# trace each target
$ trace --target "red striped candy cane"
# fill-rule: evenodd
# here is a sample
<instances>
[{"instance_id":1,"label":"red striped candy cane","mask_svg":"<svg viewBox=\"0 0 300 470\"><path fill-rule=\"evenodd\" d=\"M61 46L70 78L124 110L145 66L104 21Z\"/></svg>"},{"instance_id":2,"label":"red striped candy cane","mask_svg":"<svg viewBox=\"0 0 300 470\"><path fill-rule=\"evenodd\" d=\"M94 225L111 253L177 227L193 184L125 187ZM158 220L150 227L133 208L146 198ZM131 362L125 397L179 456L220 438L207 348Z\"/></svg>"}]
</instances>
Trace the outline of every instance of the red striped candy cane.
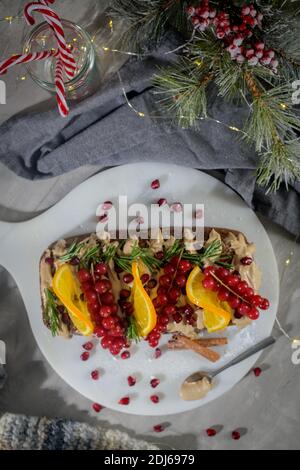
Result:
<instances>
[{"instance_id":1,"label":"red striped candy cane","mask_svg":"<svg viewBox=\"0 0 300 470\"><path fill-rule=\"evenodd\" d=\"M18 64L29 63L27 62L37 61L49 58L50 57L58 57L59 55L59 51L57 50L54 50L50 51L45 51L33 53L24 54L20 54L14 55L0 63L0 75L5 74L9 68Z\"/></svg>"},{"instance_id":2,"label":"red striped candy cane","mask_svg":"<svg viewBox=\"0 0 300 470\"><path fill-rule=\"evenodd\" d=\"M59 111L62 117L66 117L69 113L69 108L66 99L65 87L63 79L63 64L62 60L59 56L56 62L55 75L55 80L56 94Z\"/></svg>"},{"instance_id":3,"label":"red striped candy cane","mask_svg":"<svg viewBox=\"0 0 300 470\"><path fill-rule=\"evenodd\" d=\"M29 25L34 25L35 21L32 15L34 11L41 13L44 17L53 30L58 43L58 47L60 52L60 56L62 60L66 75L70 80L74 77L76 68L76 64L74 58L67 45L63 28L61 20L55 11L48 6L40 2L39 3L31 2L25 6L24 13L26 20ZM44 0L45 3L49 3L50 0Z\"/></svg>"}]
</instances>

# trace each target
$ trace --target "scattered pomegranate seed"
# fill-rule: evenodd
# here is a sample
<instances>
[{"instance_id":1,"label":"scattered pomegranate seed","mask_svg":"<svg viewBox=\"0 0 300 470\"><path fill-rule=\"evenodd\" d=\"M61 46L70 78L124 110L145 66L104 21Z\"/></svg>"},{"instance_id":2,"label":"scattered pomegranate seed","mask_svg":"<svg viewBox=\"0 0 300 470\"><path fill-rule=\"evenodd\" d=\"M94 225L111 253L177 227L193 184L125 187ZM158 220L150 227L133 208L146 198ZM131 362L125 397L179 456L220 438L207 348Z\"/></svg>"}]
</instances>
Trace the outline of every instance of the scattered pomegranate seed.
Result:
<instances>
[{"instance_id":1,"label":"scattered pomegranate seed","mask_svg":"<svg viewBox=\"0 0 300 470\"><path fill-rule=\"evenodd\" d=\"M158 189L160 186L160 181L157 179L156 179L152 181L151 184L151 188L154 189Z\"/></svg>"},{"instance_id":2,"label":"scattered pomegranate seed","mask_svg":"<svg viewBox=\"0 0 300 470\"><path fill-rule=\"evenodd\" d=\"M95 412L99 413L103 408L103 406L98 403L93 403L92 408L93 408Z\"/></svg>"},{"instance_id":3,"label":"scattered pomegranate seed","mask_svg":"<svg viewBox=\"0 0 300 470\"><path fill-rule=\"evenodd\" d=\"M54 259L51 257L46 257L45 259L45 263L49 264L51 266L55 265L54 264Z\"/></svg>"},{"instance_id":4,"label":"scattered pomegranate seed","mask_svg":"<svg viewBox=\"0 0 300 470\"><path fill-rule=\"evenodd\" d=\"M242 265L251 265L253 261L253 258L252 258L248 256L241 258L240 262L241 262Z\"/></svg>"},{"instance_id":5,"label":"scattered pomegranate seed","mask_svg":"<svg viewBox=\"0 0 300 470\"><path fill-rule=\"evenodd\" d=\"M167 204L167 200L164 198L160 198L157 203L159 206L159 207L163 206Z\"/></svg>"},{"instance_id":6,"label":"scattered pomegranate seed","mask_svg":"<svg viewBox=\"0 0 300 470\"><path fill-rule=\"evenodd\" d=\"M128 384L130 387L135 385L136 383L136 378L132 376L128 376L127 379Z\"/></svg>"},{"instance_id":7,"label":"scattered pomegranate seed","mask_svg":"<svg viewBox=\"0 0 300 470\"><path fill-rule=\"evenodd\" d=\"M151 401L156 404L159 403L159 397L156 395L151 395L150 398Z\"/></svg>"},{"instance_id":8,"label":"scattered pomegranate seed","mask_svg":"<svg viewBox=\"0 0 300 470\"><path fill-rule=\"evenodd\" d=\"M125 274L124 274L123 278L123 282L127 284L129 284L129 283L133 282L134 279L132 274L131 273L127 273Z\"/></svg>"},{"instance_id":9,"label":"scattered pomegranate seed","mask_svg":"<svg viewBox=\"0 0 300 470\"><path fill-rule=\"evenodd\" d=\"M202 219L203 215L203 210L201 209L199 209L195 211L195 218L198 219Z\"/></svg>"},{"instance_id":10,"label":"scattered pomegranate seed","mask_svg":"<svg viewBox=\"0 0 300 470\"><path fill-rule=\"evenodd\" d=\"M87 361L89 359L90 355L88 351L86 351L82 353L80 357L82 361Z\"/></svg>"},{"instance_id":11,"label":"scattered pomegranate seed","mask_svg":"<svg viewBox=\"0 0 300 470\"><path fill-rule=\"evenodd\" d=\"M259 367L257 367L253 369L253 372L256 377L259 377L261 375L262 371L263 370Z\"/></svg>"},{"instance_id":12,"label":"scattered pomegranate seed","mask_svg":"<svg viewBox=\"0 0 300 470\"><path fill-rule=\"evenodd\" d=\"M130 352L128 351L123 351L121 354L121 359L125 360L126 359L130 358Z\"/></svg>"},{"instance_id":13,"label":"scattered pomegranate seed","mask_svg":"<svg viewBox=\"0 0 300 470\"><path fill-rule=\"evenodd\" d=\"M102 214L103 215L100 215L98 220L100 221L98 222L104 223L108 221L108 215L106 214Z\"/></svg>"},{"instance_id":14,"label":"scattered pomegranate seed","mask_svg":"<svg viewBox=\"0 0 300 470\"><path fill-rule=\"evenodd\" d=\"M85 343L81 346L87 351L88 351L92 350L94 346L92 342L90 341Z\"/></svg>"},{"instance_id":15,"label":"scattered pomegranate seed","mask_svg":"<svg viewBox=\"0 0 300 470\"><path fill-rule=\"evenodd\" d=\"M182 212L183 208L182 210L182 204L178 202L171 204L170 208L171 208L172 211L180 213L178 212Z\"/></svg>"},{"instance_id":16,"label":"scattered pomegranate seed","mask_svg":"<svg viewBox=\"0 0 300 470\"><path fill-rule=\"evenodd\" d=\"M122 397L119 401L118 403L122 405L129 405L130 401L130 399L127 395L126 397Z\"/></svg>"},{"instance_id":17,"label":"scattered pomegranate seed","mask_svg":"<svg viewBox=\"0 0 300 470\"><path fill-rule=\"evenodd\" d=\"M102 205L101 207L104 211L109 210L113 207L113 205L111 201L105 201Z\"/></svg>"},{"instance_id":18,"label":"scattered pomegranate seed","mask_svg":"<svg viewBox=\"0 0 300 470\"><path fill-rule=\"evenodd\" d=\"M232 439L235 440L239 440L241 436L240 434L241 433L237 431L233 431L232 434Z\"/></svg>"},{"instance_id":19,"label":"scattered pomegranate seed","mask_svg":"<svg viewBox=\"0 0 300 470\"><path fill-rule=\"evenodd\" d=\"M156 378L152 378L154 379L151 379L150 383L152 388L155 388L159 385L160 381L160 380Z\"/></svg>"},{"instance_id":20,"label":"scattered pomegranate seed","mask_svg":"<svg viewBox=\"0 0 300 470\"><path fill-rule=\"evenodd\" d=\"M207 436L212 437L216 435L217 433L217 431L213 428L208 428L206 431Z\"/></svg>"},{"instance_id":21,"label":"scattered pomegranate seed","mask_svg":"<svg viewBox=\"0 0 300 470\"><path fill-rule=\"evenodd\" d=\"M159 425L154 425L153 427L153 431L159 433L163 431L164 431L164 426L161 424L157 424Z\"/></svg>"},{"instance_id":22,"label":"scattered pomegranate seed","mask_svg":"<svg viewBox=\"0 0 300 470\"><path fill-rule=\"evenodd\" d=\"M162 355L162 352L160 348L156 348L154 354L154 358L157 359Z\"/></svg>"},{"instance_id":23,"label":"scattered pomegranate seed","mask_svg":"<svg viewBox=\"0 0 300 470\"><path fill-rule=\"evenodd\" d=\"M94 380L98 380L100 375L98 370L93 370L91 373L91 378Z\"/></svg>"},{"instance_id":24,"label":"scattered pomegranate seed","mask_svg":"<svg viewBox=\"0 0 300 470\"><path fill-rule=\"evenodd\" d=\"M150 275L146 273L145 273L141 276L140 280L141 279L142 284L144 284L149 281L150 277Z\"/></svg>"}]
</instances>

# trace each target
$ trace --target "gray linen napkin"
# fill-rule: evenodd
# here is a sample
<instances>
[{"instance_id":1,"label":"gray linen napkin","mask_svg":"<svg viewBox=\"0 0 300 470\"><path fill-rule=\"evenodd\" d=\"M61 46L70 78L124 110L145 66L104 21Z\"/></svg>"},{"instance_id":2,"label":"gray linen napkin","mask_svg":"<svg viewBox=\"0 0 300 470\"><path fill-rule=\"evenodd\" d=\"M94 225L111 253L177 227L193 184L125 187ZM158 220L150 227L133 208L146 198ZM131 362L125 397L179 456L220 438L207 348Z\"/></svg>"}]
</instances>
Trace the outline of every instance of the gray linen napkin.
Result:
<instances>
[{"instance_id":1,"label":"gray linen napkin","mask_svg":"<svg viewBox=\"0 0 300 470\"><path fill-rule=\"evenodd\" d=\"M254 149L239 140L237 134L224 126L208 120L200 121L197 129L183 129L173 126L168 119L150 118L149 114L157 116L163 114L151 87L151 78L159 66L165 65L174 58L164 53L178 44L178 39L170 33L160 49L147 57L143 61L133 60L122 67L121 74L127 94L135 108L145 113L147 117L140 117L129 108L122 94L119 79L115 74L96 94L73 106L69 117L65 119L60 118L53 100L53 108L46 111L34 109L11 118L0 127L0 161L20 176L31 179L49 178L69 171L86 164L100 164L104 167L139 161L160 161L180 164L206 170L224 170L224 181L239 193L250 206L296 235L300 234L300 186L299 181L287 191L283 186L276 194L265 194L265 189L255 186L254 171L257 165L257 156ZM212 89L209 108L212 117L233 126L240 127L248 111L242 106L238 107L225 102Z\"/></svg>"}]
</instances>

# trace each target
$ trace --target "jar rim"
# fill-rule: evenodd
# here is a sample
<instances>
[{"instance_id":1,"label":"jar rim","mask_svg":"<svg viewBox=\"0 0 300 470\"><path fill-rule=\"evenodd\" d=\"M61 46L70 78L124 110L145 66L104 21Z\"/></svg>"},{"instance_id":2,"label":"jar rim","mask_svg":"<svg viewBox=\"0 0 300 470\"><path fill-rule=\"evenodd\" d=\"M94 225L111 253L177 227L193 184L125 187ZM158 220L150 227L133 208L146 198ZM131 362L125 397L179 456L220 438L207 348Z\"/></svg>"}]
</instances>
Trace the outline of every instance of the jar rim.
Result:
<instances>
[{"instance_id":1,"label":"jar rim","mask_svg":"<svg viewBox=\"0 0 300 470\"><path fill-rule=\"evenodd\" d=\"M85 61L82 66L78 74L73 78L65 82L65 86L74 86L83 77L90 65L90 55L93 49L92 39L90 35L83 28L77 24L69 20L61 19L62 25L68 25L72 27L80 33L86 41L89 48L86 54ZM45 26L50 27L46 21L44 21L35 26L35 27L25 38L23 53L28 52L29 46L35 35L41 31ZM54 87L54 82L51 82L40 79L32 70L30 67L30 62L26 66L28 72L32 79L38 83L43 87L48 89Z\"/></svg>"}]
</instances>

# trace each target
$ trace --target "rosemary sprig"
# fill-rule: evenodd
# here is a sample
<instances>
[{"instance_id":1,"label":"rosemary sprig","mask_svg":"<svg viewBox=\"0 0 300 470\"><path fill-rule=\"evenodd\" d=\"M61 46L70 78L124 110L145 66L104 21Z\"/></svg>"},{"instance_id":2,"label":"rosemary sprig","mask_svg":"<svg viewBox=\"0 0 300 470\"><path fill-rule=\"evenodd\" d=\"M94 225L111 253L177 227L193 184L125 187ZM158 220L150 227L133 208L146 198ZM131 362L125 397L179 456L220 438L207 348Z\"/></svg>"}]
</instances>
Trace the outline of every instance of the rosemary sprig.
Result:
<instances>
[{"instance_id":1,"label":"rosemary sprig","mask_svg":"<svg viewBox=\"0 0 300 470\"><path fill-rule=\"evenodd\" d=\"M102 252L102 256L103 260L107 263L108 262L112 259L115 258L116 253L117 249L117 246L115 245L108 245L107 249L106 250Z\"/></svg>"},{"instance_id":2,"label":"rosemary sprig","mask_svg":"<svg viewBox=\"0 0 300 470\"><path fill-rule=\"evenodd\" d=\"M119 255L114 258L114 260L119 267L125 271L131 271L132 263L140 258L147 267L151 272L158 270L162 262L156 258L151 254L150 250L140 248L139 246L134 246L130 255Z\"/></svg>"},{"instance_id":3,"label":"rosemary sprig","mask_svg":"<svg viewBox=\"0 0 300 470\"><path fill-rule=\"evenodd\" d=\"M181 252L182 248L182 240L176 239L173 245L167 249L165 251L163 261L164 263L169 261L172 257L176 256Z\"/></svg>"},{"instance_id":4,"label":"rosemary sprig","mask_svg":"<svg viewBox=\"0 0 300 470\"><path fill-rule=\"evenodd\" d=\"M82 256L80 260L80 263L86 267L88 267L92 264L94 264L100 261L101 258L100 247L101 248L98 244L94 246L86 249Z\"/></svg>"},{"instance_id":5,"label":"rosemary sprig","mask_svg":"<svg viewBox=\"0 0 300 470\"><path fill-rule=\"evenodd\" d=\"M66 262L70 261L79 254L81 250L84 246L84 243L78 243L77 240L73 240L75 241L71 244L66 253L59 258L61 261Z\"/></svg>"},{"instance_id":6,"label":"rosemary sprig","mask_svg":"<svg viewBox=\"0 0 300 470\"><path fill-rule=\"evenodd\" d=\"M58 309L57 310L56 298L52 292L49 288L45 288L44 293L45 291L46 301L46 315L52 335L52 336L56 336L57 335L61 325L60 315Z\"/></svg>"},{"instance_id":7,"label":"rosemary sprig","mask_svg":"<svg viewBox=\"0 0 300 470\"><path fill-rule=\"evenodd\" d=\"M202 252L196 253L190 253L184 252L182 258L190 261L193 263L198 264L202 264L205 258L206 259L216 262L214 263L218 263L218 258L222 257L223 259L222 252L222 246L220 240L216 239L207 246Z\"/></svg>"},{"instance_id":8,"label":"rosemary sprig","mask_svg":"<svg viewBox=\"0 0 300 470\"><path fill-rule=\"evenodd\" d=\"M138 330L137 322L133 316L130 316L129 319L129 324L127 329L126 336L128 340L138 342L141 340Z\"/></svg>"}]
</instances>

